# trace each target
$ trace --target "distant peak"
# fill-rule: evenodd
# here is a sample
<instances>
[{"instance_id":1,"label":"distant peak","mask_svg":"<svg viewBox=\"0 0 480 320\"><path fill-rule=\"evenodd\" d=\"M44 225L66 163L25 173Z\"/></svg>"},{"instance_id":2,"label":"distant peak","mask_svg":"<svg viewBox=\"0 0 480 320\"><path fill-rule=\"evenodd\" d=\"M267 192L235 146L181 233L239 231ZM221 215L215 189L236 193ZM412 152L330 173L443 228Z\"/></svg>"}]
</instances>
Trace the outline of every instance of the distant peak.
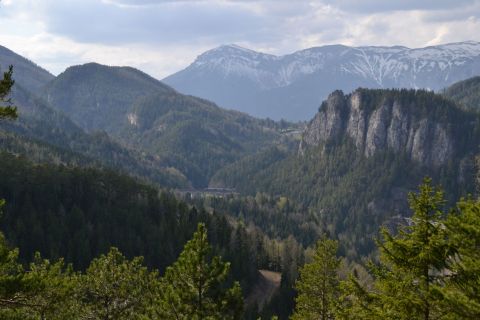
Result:
<instances>
[{"instance_id":1,"label":"distant peak","mask_svg":"<svg viewBox=\"0 0 480 320\"><path fill-rule=\"evenodd\" d=\"M445 44L446 45L450 45L463 44L476 45L480 45L480 42L472 40L465 40L467 41L456 42Z\"/></svg>"},{"instance_id":2,"label":"distant peak","mask_svg":"<svg viewBox=\"0 0 480 320\"><path fill-rule=\"evenodd\" d=\"M236 44L226 44L228 45L223 45L218 48L230 48L239 50L244 51L252 51L252 50L245 48Z\"/></svg>"},{"instance_id":3,"label":"distant peak","mask_svg":"<svg viewBox=\"0 0 480 320\"><path fill-rule=\"evenodd\" d=\"M205 52L198 56L193 65L199 66L206 65L218 65L223 63L225 59L232 61L249 61L253 63L260 61L268 60L277 59L277 57L273 55L267 54L242 47L238 45L234 44L229 44L225 45L222 45Z\"/></svg>"},{"instance_id":4,"label":"distant peak","mask_svg":"<svg viewBox=\"0 0 480 320\"><path fill-rule=\"evenodd\" d=\"M207 53L211 53L220 52L225 53L223 52L229 53L233 53L252 54L256 55L261 54L263 55L263 53L250 49L240 46L236 44L225 44L227 45L222 45L206 52Z\"/></svg>"}]
</instances>

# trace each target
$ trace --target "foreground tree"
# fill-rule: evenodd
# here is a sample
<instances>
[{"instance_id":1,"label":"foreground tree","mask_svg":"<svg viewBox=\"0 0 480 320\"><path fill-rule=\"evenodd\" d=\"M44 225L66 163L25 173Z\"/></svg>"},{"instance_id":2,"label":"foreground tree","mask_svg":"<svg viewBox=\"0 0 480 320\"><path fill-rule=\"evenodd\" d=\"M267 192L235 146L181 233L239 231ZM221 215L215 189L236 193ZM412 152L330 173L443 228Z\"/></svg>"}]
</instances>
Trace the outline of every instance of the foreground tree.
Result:
<instances>
[{"instance_id":1,"label":"foreground tree","mask_svg":"<svg viewBox=\"0 0 480 320\"><path fill-rule=\"evenodd\" d=\"M18 115L17 114L17 108L10 105L11 100L7 98L10 93L12 88L14 84L14 81L12 77L13 73L13 66L10 66L8 71L4 72L2 81L0 79L0 120L5 118L10 119L16 119Z\"/></svg>"},{"instance_id":2,"label":"foreground tree","mask_svg":"<svg viewBox=\"0 0 480 320\"><path fill-rule=\"evenodd\" d=\"M22 266L18 262L18 249L11 250L7 244L3 233L0 233L0 314L6 310L14 309L23 306L26 302L25 296L23 295L24 283L23 279L24 275ZM1 215L3 206L5 205L5 201L0 198L0 215Z\"/></svg>"},{"instance_id":3,"label":"foreground tree","mask_svg":"<svg viewBox=\"0 0 480 320\"><path fill-rule=\"evenodd\" d=\"M338 281L337 270L341 261L337 258L338 242L324 238L317 242L315 251L312 262L304 265L300 272L300 277L295 286L298 293L296 300L296 309L291 319L297 320L304 319L316 319L320 320L332 319L334 306L335 302L338 297Z\"/></svg>"},{"instance_id":4,"label":"foreground tree","mask_svg":"<svg viewBox=\"0 0 480 320\"><path fill-rule=\"evenodd\" d=\"M114 320L129 319L139 319L145 314L152 288L156 281L157 277L156 272L150 272L143 265L143 258L137 257L130 261L125 258L117 248L111 248L109 253L93 260L86 272L80 279L77 294L81 302L81 307L82 319Z\"/></svg>"},{"instance_id":5,"label":"foreground tree","mask_svg":"<svg viewBox=\"0 0 480 320\"><path fill-rule=\"evenodd\" d=\"M235 283L231 288L227 288L225 283L229 270L229 263L222 262L219 256L211 257L211 248L208 244L206 226L200 223L193 237L185 246L177 261L167 269L162 281L154 312L156 319L240 319L243 306L243 300L239 284Z\"/></svg>"},{"instance_id":6,"label":"foreground tree","mask_svg":"<svg viewBox=\"0 0 480 320\"><path fill-rule=\"evenodd\" d=\"M36 254L34 261L30 264L28 269L24 269L18 261L18 249L10 249L2 233L0 233L0 319L41 319L39 320L47 319L57 320L64 319L75 319L76 310L71 309L76 277L70 266L65 266L62 259L53 264L47 259L42 259L39 253ZM5 201L0 199L0 214Z\"/></svg>"},{"instance_id":7,"label":"foreground tree","mask_svg":"<svg viewBox=\"0 0 480 320\"><path fill-rule=\"evenodd\" d=\"M28 286L28 291L26 295L28 300L24 309L25 319L27 319L26 315L33 318L42 320L47 319L57 320L66 319L75 319L78 312L76 307L77 303L74 299L74 290L77 285L77 276L70 265L66 266L62 259L54 263L46 259L42 259L38 252L24 275L24 281Z\"/></svg>"},{"instance_id":8,"label":"foreground tree","mask_svg":"<svg viewBox=\"0 0 480 320\"><path fill-rule=\"evenodd\" d=\"M445 223L448 236L448 240L453 252L447 260L447 271L445 285L439 290L444 301L443 305L447 313L452 314L454 319L480 319L480 201L466 200L459 202L456 210L451 213Z\"/></svg>"},{"instance_id":9,"label":"foreground tree","mask_svg":"<svg viewBox=\"0 0 480 320\"><path fill-rule=\"evenodd\" d=\"M343 287L347 289L344 297L345 306L344 313L337 314L340 318L359 319L435 319L445 316L442 305L444 301L438 291L444 284L447 264L447 260L453 252L447 240L444 222L444 214L442 210L445 202L442 191L431 186L431 181L427 178L417 194L410 194L410 204L413 214L410 224L400 229L396 236L386 229L382 229L383 240L378 243L380 251L380 264L370 266L374 281L372 290L366 289L353 279Z\"/></svg>"}]
</instances>

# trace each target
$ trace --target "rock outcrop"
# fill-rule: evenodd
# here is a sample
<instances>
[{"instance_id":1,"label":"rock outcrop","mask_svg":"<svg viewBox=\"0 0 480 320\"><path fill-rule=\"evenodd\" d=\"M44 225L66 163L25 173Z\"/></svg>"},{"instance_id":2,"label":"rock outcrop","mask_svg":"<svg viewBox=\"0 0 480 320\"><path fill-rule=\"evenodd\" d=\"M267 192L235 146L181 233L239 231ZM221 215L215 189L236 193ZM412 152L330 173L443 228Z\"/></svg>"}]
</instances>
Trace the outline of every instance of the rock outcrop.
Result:
<instances>
[{"instance_id":1,"label":"rock outcrop","mask_svg":"<svg viewBox=\"0 0 480 320\"><path fill-rule=\"evenodd\" d=\"M345 96L342 91L335 91L324 101L315 117L311 120L304 133L299 150L302 155L307 148L337 141L341 141L346 137L351 139L359 152L363 153L366 157L370 157L379 151L387 149L397 153L402 153L411 159L425 165L437 167L446 163L455 155L455 147L453 134L451 129L454 124L448 122L448 118L440 112L421 112L421 108L425 108L425 99L419 99L419 107L414 99L402 99L401 93L395 90L371 91L363 89L359 89L350 94ZM427 97L436 95L424 92ZM412 95L412 90L405 93Z\"/></svg>"}]
</instances>

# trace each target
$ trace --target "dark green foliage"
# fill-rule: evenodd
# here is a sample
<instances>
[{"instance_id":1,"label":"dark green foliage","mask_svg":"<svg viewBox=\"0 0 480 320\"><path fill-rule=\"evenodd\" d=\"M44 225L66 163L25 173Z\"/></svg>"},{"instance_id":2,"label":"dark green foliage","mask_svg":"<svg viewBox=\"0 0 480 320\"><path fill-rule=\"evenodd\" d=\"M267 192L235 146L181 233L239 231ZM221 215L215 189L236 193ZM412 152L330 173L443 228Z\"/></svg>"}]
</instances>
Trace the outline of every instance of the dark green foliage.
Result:
<instances>
[{"instance_id":1,"label":"dark green foliage","mask_svg":"<svg viewBox=\"0 0 480 320\"><path fill-rule=\"evenodd\" d=\"M95 256L106 251L111 246L117 246L129 256L144 254L147 249L146 259L149 264L158 266L162 269L173 261L182 244L188 238L189 230L179 231L191 222L182 218L192 214L192 218L199 219L197 212L182 205L170 195L164 194L159 197L156 189L139 184L130 178L107 171L41 165L35 166L26 161L6 154L1 154L1 170L0 192L8 203L2 223L7 237L21 249L22 260L30 260L36 250L42 252L49 258L65 257L66 261L74 263L75 267L82 269L86 267ZM172 245L167 247L162 244L167 240Z\"/></svg>"},{"instance_id":2,"label":"dark green foliage","mask_svg":"<svg viewBox=\"0 0 480 320\"><path fill-rule=\"evenodd\" d=\"M46 259L42 259L39 253L36 252L34 260L26 271L23 277L24 287L24 303L13 307L17 314L21 314L27 319L54 319L59 320L67 318L73 318L76 311L72 306L75 302L75 290L78 283L76 276L73 272L71 266L65 266L62 259L53 263Z\"/></svg>"},{"instance_id":3,"label":"dark green foliage","mask_svg":"<svg viewBox=\"0 0 480 320\"><path fill-rule=\"evenodd\" d=\"M211 207L216 212L220 214L232 216L248 225L252 224L258 227L272 239L278 238L285 239L292 235L301 243L306 246L310 245L315 242L321 232L316 219L313 215L309 215L305 213L304 209L295 204L292 200L285 197L274 197L264 193L258 193L254 196L236 196L217 198L193 199L186 200L197 206Z\"/></svg>"},{"instance_id":4,"label":"dark green foliage","mask_svg":"<svg viewBox=\"0 0 480 320\"><path fill-rule=\"evenodd\" d=\"M240 286L237 281L230 289L223 286L228 274L230 264L223 262L219 256L212 257L211 248L207 241L207 231L204 224L199 224L198 228L193 237L185 246L177 261L171 266L167 268L159 289L159 298L156 303L155 313L158 319L240 319L242 314L243 302Z\"/></svg>"},{"instance_id":5,"label":"dark green foliage","mask_svg":"<svg viewBox=\"0 0 480 320\"><path fill-rule=\"evenodd\" d=\"M147 314L147 310L150 302L152 293L157 281L157 273L148 271L143 262L141 257L134 258L130 261L123 256L118 249L112 247L107 254L93 260L84 275L80 276L76 290L76 294L80 300L79 318L86 319L111 320L132 319L140 319Z\"/></svg>"},{"instance_id":6,"label":"dark green foliage","mask_svg":"<svg viewBox=\"0 0 480 320\"><path fill-rule=\"evenodd\" d=\"M358 89L364 101L365 113L371 113L385 101L397 101L408 107L408 112L414 117L433 119L444 126L454 141L454 153L450 162L438 167L425 166L409 158L407 154L390 150L379 150L368 158L359 152L351 139L347 137L309 148L302 154L272 149L241 160L220 170L212 179L215 184L235 187L239 192L253 196L260 192L278 197L285 196L300 213L296 224L301 225L301 220L310 226L309 230L317 230L325 232L340 240L340 253L351 259L357 259L372 252L375 248L373 240L381 225L395 225L407 210L406 194L421 182L419 177L426 175L432 176L435 182L446 186L447 201L452 204L460 197L475 191L474 178L474 156L477 152L480 133L480 122L477 114L461 110L452 102L431 92L410 90L376 90ZM301 240L302 232L293 234Z\"/></svg>"},{"instance_id":7,"label":"dark green foliage","mask_svg":"<svg viewBox=\"0 0 480 320\"><path fill-rule=\"evenodd\" d=\"M69 68L47 85L44 96L51 105L61 110L81 127L89 131L96 130L102 130L111 133L119 129L119 125L127 123L126 114L134 101L139 98L157 92L174 92L169 87L140 71L129 67L110 67L92 63L79 66L74 66Z\"/></svg>"},{"instance_id":8,"label":"dark green foliage","mask_svg":"<svg viewBox=\"0 0 480 320\"><path fill-rule=\"evenodd\" d=\"M223 215L195 208L175 199L173 195L139 183L130 178L108 171L49 165L33 165L26 160L5 154L0 154L0 177L0 194L9 201L2 220L2 228L11 243L20 248L20 257L23 262L31 261L36 251L41 251L46 258L56 260L62 256L78 270L85 270L93 258L106 252L112 246L118 247L127 257L144 256L146 265L164 271L167 266L174 262L186 242L191 236L198 222L206 223L214 253L222 255L225 260L233 263L228 281L239 280L246 296L256 281L259 267L268 265L274 255L265 250L269 240L259 231L248 231L240 225L232 226Z\"/></svg>"},{"instance_id":9,"label":"dark green foliage","mask_svg":"<svg viewBox=\"0 0 480 320\"><path fill-rule=\"evenodd\" d=\"M9 95L13 85L14 85L14 81L12 77L13 71L13 66L9 66L9 70L3 73L3 79L0 80L0 102L1 104L5 103L9 104L11 101L6 97ZM17 108L9 105L5 106L4 105L0 105L0 120L5 118L9 119L13 119L17 118Z\"/></svg>"},{"instance_id":10,"label":"dark green foliage","mask_svg":"<svg viewBox=\"0 0 480 320\"><path fill-rule=\"evenodd\" d=\"M337 274L340 262L336 255L338 248L338 243L325 237L317 242L316 248L313 257L313 261L304 265L300 271L300 277L295 286L298 294L295 300L296 302L295 312L291 319L296 320L316 319L323 320L332 319L335 305L339 295L338 285L339 281Z\"/></svg>"},{"instance_id":11,"label":"dark green foliage","mask_svg":"<svg viewBox=\"0 0 480 320\"><path fill-rule=\"evenodd\" d=\"M62 259L56 263L51 263L47 260L43 260L38 253L35 256L34 262L30 264L27 270L18 262L18 249L10 249L4 237L3 233L0 232L0 318L5 319L63 319L68 313L68 308L64 306L73 296L73 275L70 268L64 266ZM4 200L0 200L0 214L5 202Z\"/></svg>"},{"instance_id":12,"label":"dark green foliage","mask_svg":"<svg viewBox=\"0 0 480 320\"><path fill-rule=\"evenodd\" d=\"M89 64L68 69L47 86L44 96L53 107L64 112L83 128L89 131L96 130L104 131L123 144L152 155L168 166L175 168L184 174L195 187L206 187L211 176L222 167L275 142L280 136L279 129L285 125L265 120L258 120L241 113L222 109L210 102L197 98L183 95L135 69L129 68L108 67L95 64Z\"/></svg>"},{"instance_id":13,"label":"dark green foliage","mask_svg":"<svg viewBox=\"0 0 480 320\"><path fill-rule=\"evenodd\" d=\"M31 92L38 93L40 89L44 87L44 86L55 77L44 69L40 67L31 61L0 45L0 68L5 69L12 65L15 71L14 74L14 78L17 87L19 84Z\"/></svg>"},{"instance_id":14,"label":"dark green foliage","mask_svg":"<svg viewBox=\"0 0 480 320\"><path fill-rule=\"evenodd\" d=\"M100 320L143 319L155 318L159 315L160 319L241 319L243 300L239 284L235 283L229 290L224 287L224 283L227 278L229 264L221 261L220 257L211 255L211 248L206 241L206 227L200 223L198 231L186 245L176 264L168 268L164 278L160 279L156 270L151 272L142 264L143 258L139 257L128 260L115 248L111 248L109 253L93 260L85 273L73 273L71 267L65 267L61 259L56 264L44 259L37 253L34 261L26 271L17 261L17 250L10 251L3 241L0 245L0 318L9 320L18 319L40 320L49 319L96 319Z\"/></svg>"},{"instance_id":15,"label":"dark green foliage","mask_svg":"<svg viewBox=\"0 0 480 320\"><path fill-rule=\"evenodd\" d=\"M185 187L188 183L186 178L177 171L166 168L166 164L156 158L125 147L115 142L104 132L86 133L63 114L50 108L46 103L25 90L17 84L12 93L13 100L19 108L20 118L14 122L0 122L0 146L2 150L24 155L33 161L43 163L59 163L82 166L106 167L143 178L166 187Z\"/></svg>"},{"instance_id":16,"label":"dark green foliage","mask_svg":"<svg viewBox=\"0 0 480 320\"><path fill-rule=\"evenodd\" d=\"M432 187L430 180L426 180L418 194L410 194L410 200L413 216L409 224L403 227L395 235L386 229L382 231L382 240L378 243L380 250L380 263L369 266L374 280L370 288L360 284L354 277L344 283L343 305L337 312L338 318L356 319L476 319L479 314L478 278L480 278L478 248L480 237L478 230L478 202L470 201L463 201L458 204L458 212L445 213L443 193L438 189Z\"/></svg>"},{"instance_id":17,"label":"dark green foliage","mask_svg":"<svg viewBox=\"0 0 480 320\"><path fill-rule=\"evenodd\" d=\"M442 94L456 102L460 105L468 109L476 111L480 111L480 77L477 76L463 81L458 82L443 90Z\"/></svg>"},{"instance_id":18,"label":"dark green foliage","mask_svg":"<svg viewBox=\"0 0 480 320\"><path fill-rule=\"evenodd\" d=\"M0 193L8 202L2 221L2 225L8 239L21 249L21 258L25 261L31 260L35 251L39 251L48 257L54 259L62 257L79 269L85 269L94 257L106 252L111 246L116 246L129 257L144 255L147 265L157 267L161 270L173 262L199 221L205 221L209 227L214 225L221 229L215 231L219 236L213 238L213 246L221 248L228 248L233 230L222 217L189 207L184 203L177 201L171 194L160 192L156 189L139 183L130 178L111 172L92 169L71 168L51 165L33 165L27 161L5 154L1 154L0 181Z\"/></svg>"},{"instance_id":19,"label":"dark green foliage","mask_svg":"<svg viewBox=\"0 0 480 320\"><path fill-rule=\"evenodd\" d=\"M445 240L444 228L442 221L444 215L443 208L445 201L442 192L432 187L429 180L426 180L419 193L410 195L410 206L414 213L410 225L400 229L398 234L394 236L386 229L382 230L383 239L379 244L381 255L382 266L375 270L378 286L382 293L381 301L382 311L391 317L410 319L416 318L428 320L436 318L443 313L439 308L435 286L439 284L442 277L442 273L446 266L445 262L448 256L452 254Z\"/></svg>"},{"instance_id":20,"label":"dark green foliage","mask_svg":"<svg viewBox=\"0 0 480 320\"><path fill-rule=\"evenodd\" d=\"M19 294L22 290L24 285L23 280L23 267L17 262L18 254L18 249L12 250L9 247L3 234L4 233L0 233L0 305L2 309L7 308L23 300L22 299ZM5 202L2 198L0 201L0 213L3 208Z\"/></svg>"},{"instance_id":21,"label":"dark green foliage","mask_svg":"<svg viewBox=\"0 0 480 320\"><path fill-rule=\"evenodd\" d=\"M447 280L445 287L440 291L444 300L444 307L448 313L453 314L452 318L461 319L475 319L480 317L480 207L480 202L472 200L462 200L457 206L456 210L451 212L445 222L446 230L448 234L448 241L454 253L447 260L447 268L451 276Z\"/></svg>"}]
</instances>

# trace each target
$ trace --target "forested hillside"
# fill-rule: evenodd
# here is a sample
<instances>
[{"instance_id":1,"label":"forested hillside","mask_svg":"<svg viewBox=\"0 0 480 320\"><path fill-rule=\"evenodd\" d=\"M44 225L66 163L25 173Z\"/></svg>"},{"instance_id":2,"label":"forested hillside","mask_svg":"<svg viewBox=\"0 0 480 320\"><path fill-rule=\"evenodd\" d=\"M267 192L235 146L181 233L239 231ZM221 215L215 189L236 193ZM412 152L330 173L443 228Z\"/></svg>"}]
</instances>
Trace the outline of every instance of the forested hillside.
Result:
<instances>
[{"instance_id":1,"label":"forested hillside","mask_svg":"<svg viewBox=\"0 0 480 320\"><path fill-rule=\"evenodd\" d=\"M251 261L242 265L235 262L233 276L248 287L255 281L257 269L256 261L264 261L266 267L269 262L263 247L263 235L253 239L241 226L236 227L230 224L224 216L207 213L204 209L192 207L176 199L173 195L139 183L128 177L113 172L94 169L85 169L51 165L35 165L24 159L1 153L0 193L7 202L1 224L7 238L11 244L19 247L21 261L31 261L35 252L40 251L44 257L55 259L63 257L77 269L85 269L93 258L108 251L111 246L117 247L128 257L143 255L147 266L158 268L161 272L176 259L184 244L191 236L199 222L206 222L210 235L210 240L216 252L228 260Z\"/></svg>"},{"instance_id":2,"label":"forested hillside","mask_svg":"<svg viewBox=\"0 0 480 320\"><path fill-rule=\"evenodd\" d=\"M164 319L179 318L254 319L289 318L296 307L293 319L320 318L350 319L353 313L361 319L403 318L406 311L393 300L410 303L402 288L392 287L396 280L407 288L415 281L422 284L419 293L428 296L428 304L416 304L415 310L426 310L433 304L432 314L446 313L466 319L479 313L476 305L464 307L478 300L474 293L462 290L465 282L477 283L476 229L468 229L464 223L476 226L477 203L472 200L460 202L447 219L439 204L452 206L463 197L476 196L475 178L480 136L480 115L475 108L475 79L453 86L441 95L421 90L382 90L358 89L348 95L336 90L323 102L298 139L299 124L256 119L238 112L225 110L206 100L181 94L136 69L89 64L70 68L53 80L42 69L11 54L24 68L12 90L11 71L5 73L0 93L0 206L2 210L0 244L0 315L12 319L100 318L105 319ZM418 247L409 235L418 233L417 224L433 230L435 260L415 261ZM269 301L257 298L263 282L259 272L275 272L276 287L268 291ZM426 179L418 197L410 196L410 211L407 194L415 189L427 175L446 189L445 197L432 191L430 181ZM326 301L308 295L312 283L322 283ZM430 270L442 283L432 283L411 266ZM201 287L208 282L206 305L192 285ZM208 186L225 187L225 193L194 190ZM408 255L409 265L396 265L399 252ZM436 285L441 299L423 286ZM459 280L443 276L457 271ZM394 238L407 243L400 250ZM101 293L111 300L102 304ZM456 232L442 231L443 224ZM425 204L433 214L422 212ZM36 82L29 84L28 71ZM371 257L377 267L365 262ZM464 241L469 233L473 243ZM459 257L464 265L449 257ZM397 273L407 280L395 278Z\"/></svg>"},{"instance_id":3,"label":"forested hillside","mask_svg":"<svg viewBox=\"0 0 480 320\"><path fill-rule=\"evenodd\" d=\"M184 187L189 185L188 180L179 171L169 167L157 158L125 147L114 141L104 132L99 131L91 133L87 133L63 113L51 108L46 101L38 97L40 91L53 77L31 62L5 49L0 56L0 66L2 71L6 71L9 63L14 64L14 71L12 77L15 83L9 96L11 103L17 107L19 116L16 122L0 121L0 144L3 150L26 156L34 161L86 166L100 166L110 168L134 175L166 187ZM35 85L30 83L35 79Z\"/></svg>"},{"instance_id":4,"label":"forested hillside","mask_svg":"<svg viewBox=\"0 0 480 320\"><path fill-rule=\"evenodd\" d=\"M15 67L15 75L14 77L17 82L22 84L27 91L38 93L46 84L54 79L54 76L49 72L37 65L33 62L19 55L5 47L0 46L0 65L2 69L2 72L6 71L6 68L11 65Z\"/></svg>"},{"instance_id":5,"label":"forested hillside","mask_svg":"<svg viewBox=\"0 0 480 320\"><path fill-rule=\"evenodd\" d=\"M458 82L443 90L443 94L451 99L455 101L460 105L464 107L469 109L478 111L480 107L480 77L475 77Z\"/></svg>"},{"instance_id":6,"label":"forested hillside","mask_svg":"<svg viewBox=\"0 0 480 320\"><path fill-rule=\"evenodd\" d=\"M445 186L450 201L475 192L474 179L475 173L474 158L478 151L480 122L478 114L462 110L453 103L432 93L422 91L362 90L347 95L337 92L322 104L316 117L311 121L303 135L301 146L297 152L289 153L275 148L242 160L219 171L212 180L212 185L226 185L235 187L242 193L254 195L259 192L286 197L303 210L303 217L314 216L320 228L341 240L341 252L351 258L358 258L372 252L374 245L373 241L379 226L401 224L407 216L406 194L417 186L424 176L431 176L435 182Z\"/></svg>"},{"instance_id":7,"label":"forested hillside","mask_svg":"<svg viewBox=\"0 0 480 320\"><path fill-rule=\"evenodd\" d=\"M68 115L80 126L88 131L97 130L105 131L122 144L150 154L159 159L168 166L174 167L184 174L195 187L207 187L209 178L220 168L246 155L251 154L273 143L280 138L279 131L283 126L272 121L258 120L241 113L225 110L208 101L193 97L182 95L162 83L135 69L123 67L109 67L96 64L89 64L69 68L46 87L44 97L52 106Z\"/></svg>"}]
</instances>

